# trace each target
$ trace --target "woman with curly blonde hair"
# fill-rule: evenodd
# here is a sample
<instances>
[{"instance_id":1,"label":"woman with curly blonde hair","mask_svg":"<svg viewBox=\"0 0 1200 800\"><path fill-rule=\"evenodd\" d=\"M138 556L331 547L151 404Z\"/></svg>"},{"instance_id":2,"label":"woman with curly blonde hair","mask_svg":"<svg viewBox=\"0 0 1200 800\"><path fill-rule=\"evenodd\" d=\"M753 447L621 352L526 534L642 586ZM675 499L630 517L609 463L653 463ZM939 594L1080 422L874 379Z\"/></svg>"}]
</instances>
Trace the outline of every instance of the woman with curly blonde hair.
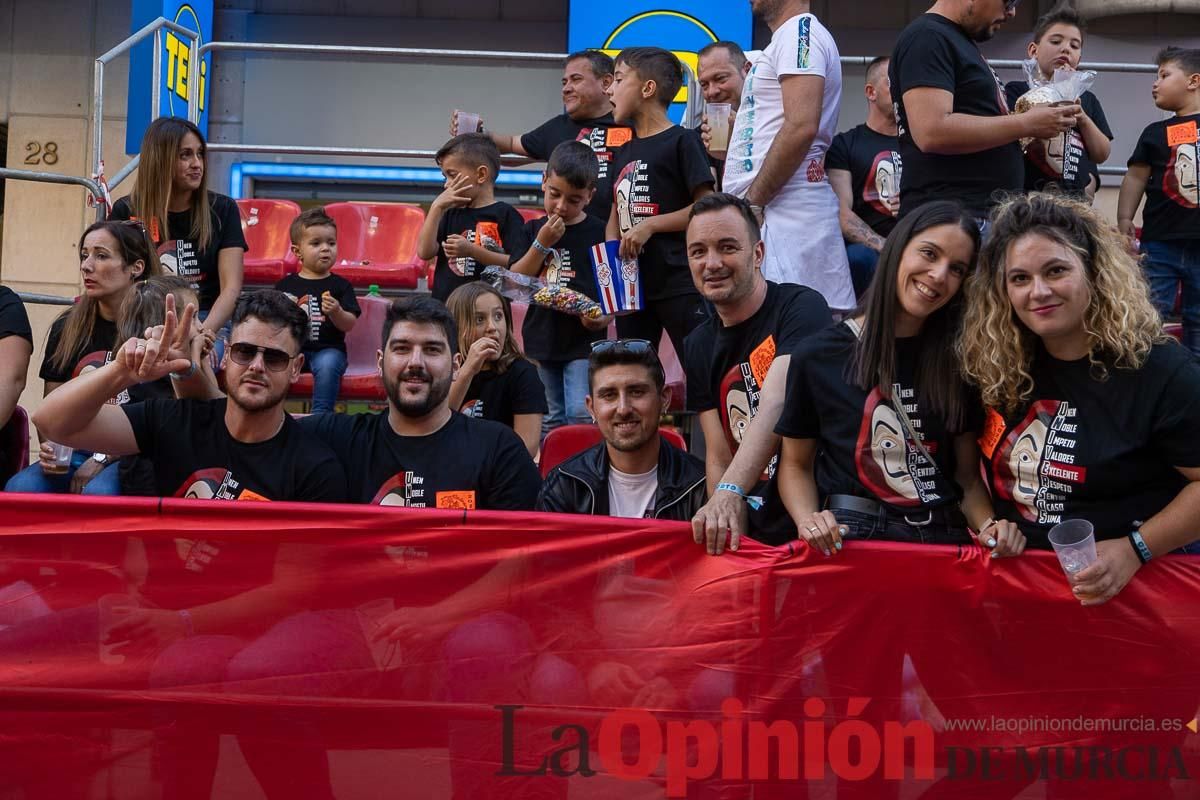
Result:
<instances>
[{"instance_id":1,"label":"woman with curly blonde hair","mask_svg":"<svg viewBox=\"0 0 1200 800\"><path fill-rule=\"evenodd\" d=\"M981 443L997 514L1018 522L1031 546L1049 548L1047 533L1059 521L1081 517L1094 524L1100 561L1072 577L1075 595L1087 606L1102 603L1116 595L1147 560L1185 546L1198 538L1195 523L1200 513L1200 367L1185 349L1164 335L1139 267L1120 234L1088 206L1060 196L1035 194L1010 200L994 212L990 238L982 251L979 270L967 280L967 313L958 346L963 371L980 389L988 414Z\"/></svg>"}]
</instances>

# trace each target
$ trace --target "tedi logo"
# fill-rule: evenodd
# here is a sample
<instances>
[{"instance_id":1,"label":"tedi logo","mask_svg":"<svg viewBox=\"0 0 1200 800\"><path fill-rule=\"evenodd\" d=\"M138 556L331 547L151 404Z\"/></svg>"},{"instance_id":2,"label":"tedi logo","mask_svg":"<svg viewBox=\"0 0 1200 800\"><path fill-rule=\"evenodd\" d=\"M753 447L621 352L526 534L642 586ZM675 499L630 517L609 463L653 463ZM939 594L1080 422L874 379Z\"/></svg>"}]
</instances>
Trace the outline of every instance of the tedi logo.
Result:
<instances>
[{"instance_id":1,"label":"tedi logo","mask_svg":"<svg viewBox=\"0 0 1200 800\"><path fill-rule=\"evenodd\" d=\"M164 40L167 58L166 86L171 116L184 116L187 100L190 51L190 41L179 37L172 31L166 30ZM204 45L204 31L195 10L189 4L183 4L175 16L174 22L199 33L197 47ZM209 57L202 58L199 67L199 108L202 112L206 106L206 96L208 63ZM178 112L175 107L176 98L184 104Z\"/></svg>"},{"instance_id":2,"label":"tedi logo","mask_svg":"<svg viewBox=\"0 0 1200 800\"><path fill-rule=\"evenodd\" d=\"M620 23L607 38L602 47L603 51L614 58L623 48L638 46L661 46L671 50L695 75L698 61L697 52L707 45L720 39L712 29L696 17L681 11L655 10L634 15ZM686 81L674 99L675 103L686 103L688 98Z\"/></svg>"}]
</instances>

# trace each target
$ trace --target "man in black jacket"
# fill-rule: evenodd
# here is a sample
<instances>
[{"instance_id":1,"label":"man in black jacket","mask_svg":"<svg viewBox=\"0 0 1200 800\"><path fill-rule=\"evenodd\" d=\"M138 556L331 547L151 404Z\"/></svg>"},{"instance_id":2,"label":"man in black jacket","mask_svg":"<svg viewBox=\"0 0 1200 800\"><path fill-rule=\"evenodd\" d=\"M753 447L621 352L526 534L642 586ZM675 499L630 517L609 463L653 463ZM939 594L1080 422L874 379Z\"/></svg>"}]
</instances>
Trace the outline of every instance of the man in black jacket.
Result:
<instances>
[{"instance_id":1,"label":"man in black jacket","mask_svg":"<svg viewBox=\"0 0 1200 800\"><path fill-rule=\"evenodd\" d=\"M671 391L666 387L663 368L651 344L643 340L608 340L595 343L589 361L589 395L585 401L605 441L563 462L548 474L537 500L537 510L633 518L648 518L689 521L705 500L705 465L698 459L662 441L658 428L663 411L669 406Z\"/></svg>"}]
</instances>

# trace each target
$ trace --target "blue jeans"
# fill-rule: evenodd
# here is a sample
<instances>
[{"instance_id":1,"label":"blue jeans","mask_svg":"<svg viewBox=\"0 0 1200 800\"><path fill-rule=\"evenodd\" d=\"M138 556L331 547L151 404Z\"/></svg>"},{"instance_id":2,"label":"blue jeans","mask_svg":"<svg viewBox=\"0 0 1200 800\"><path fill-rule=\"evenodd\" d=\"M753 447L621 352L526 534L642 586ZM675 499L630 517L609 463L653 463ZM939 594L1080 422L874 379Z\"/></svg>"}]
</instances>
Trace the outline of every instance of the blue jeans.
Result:
<instances>
[{"instance_id":1,"label":"blue jeans","mask_svg":"<svg viewBox=\"0 0 1200 800\"><path fill-rule=\"evenodd\" d=\"M311 414L332 413L340 390L340 382L347 368L348 361L346 353L334 347L317 350L304 350L305 360L314 377Z\"/></svg>"},{"instance_id":2,"label":"blue jeans","mask_svg":"<svg viewBox=\"0 0 1200 800\"><path fill-rule=\"evenodd\" d=\"M1193 354L1200 355L1200 239L1181 241L1143 241L1141 247L1145 255L1144 264L1145 274L1150 286L1153 303L1164 320L1173 312L1178 288L1182 283L1182 311L1183 343Z\"/></svg>"},{"instance_id":3,"label":"blue jeans","mask_svg":"<svg viewBox=\"0 0 1200 800\"><path fill-rule=\"evenodd\" d=\"M853 286L856 297L860 297L865 293L876 270L879 253L866 245L855 243L847 243L846 248Z\"/></svg>"},{"instance_id":4,"label":"blue jeans","mask_svg":"<svg viewBox=\"0 0 1200 800\"><path fill-rule=\"evenodd\" d=\"M566 424L587 424L591 418L587 410L585 399L589 393L588 378L588 359L578 359L570 361L540 361L537 368L540 378L545 388L549 412L543 419L543 435L551 430Z\"/></svg>"},{"instance_id":5,"label":"blue jeans","mask_svg":"<svg viewBox=\"0 0 1200 800\"><path fill-rule=\"evenodd\" d=\"M935 523L919 526L892 519L881 520L878 516L845 509L831 509L839 524L846 527L849 531L843 538L847 540L869 540L932 544L972 544L973 540L965 529ZM915 512L914 517L922 517L924 512Z\"/></svg>"},{"instance_id":6,"label":"blue jeans","mask_svg":"<svg viewBox=\"0 0 1200 800\"><path fill-rule=\"evenodd\" d=\"M73 454L70 467L66 473L57 475L47 475L42 469L40 462L35 462L12 477L4 488L8 492L69 494L71 480L76 470L92 455L83 451L77 451ZM109 464L86 485L82 494L92 496L120 496L119 473L118 464L114 461Z\"/></svg>"}]
</instances>

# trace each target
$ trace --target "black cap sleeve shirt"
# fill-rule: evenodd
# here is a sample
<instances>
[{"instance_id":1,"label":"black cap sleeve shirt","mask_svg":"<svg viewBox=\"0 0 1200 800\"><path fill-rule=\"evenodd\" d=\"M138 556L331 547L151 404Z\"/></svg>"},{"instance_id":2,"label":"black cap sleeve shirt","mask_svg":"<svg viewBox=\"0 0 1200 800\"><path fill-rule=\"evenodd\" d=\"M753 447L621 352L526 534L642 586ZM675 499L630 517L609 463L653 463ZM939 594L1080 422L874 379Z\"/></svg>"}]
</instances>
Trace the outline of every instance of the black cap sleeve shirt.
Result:
<instances>
[{"instance_id":1,"label":"black cap sleeve shirt","mask_svg":"<svg viewBox=\"0 0 1200 800\"><path fill-rule=\"evenodd\" d=\"M16 293L4 286L0 286L0 339L15 335L33 344L32 333L28 317L22 302Z\"/></svg>"},{"instance_id":2,"label":"black cap sleeve shirt","mask_svg":"<svg viewBox=\"0 0 1200 800\"><path fill-rule=\"evenodd\" d=\"M229 248L249 249L241 227L241 218L235 201L225 195L209 192L208 197L213 239L207 246L190 238L191 224L191 211L168 212L168 232L156 232L152 226L147 227L155 241L164 271L188 279L198 294L200 312L210 310L220 293L221 287L218 265L219 251ZM120 220L131 219L132 213L129 198L125 196L114 203L111 218Z\"/></svg>"},{"instance_id":3,"label":"black cap sleeve shirt","mask_svg":"<svg viewBox=\"0 0 1200 800\"><path fill-rule=\"evenodd\" d=\"M527 359L517 359L502 374L492 370L482 370L474 376L464 397L464 404L460 410L466 417L496 421L512 429L515 415L549 413L545 390L535 366Z\"/></svg>"},{"instance_id":4,"label":"black cap sleeve shirt","mask_svg":"<svg viewBox=\"0 0 1200 800\"><path fill-rule=\"evenodd\" d=\"M353 501L378 505L421 508L505 510L533 510L541 481L540 475L520 438L509 428L496 422L469 418L455 412L440 430L425 436L398 436L393 430L385 413L356 415L326 414L310 416L298 421L302 429L330 445L346 468Z\"/></svg>"},{"instance_id":5,"label":"black cap sleeve shirt","mask_svg":"<svg viewBox=\"0 0 1200 800\"><path fill-rule=\"evenodd\" d=\"M695 131L677 126L645 138L636 138L619 150L615 159L614 200L621 234L647 219L675 212L692 205L694 192L701 187L714 185L714 180L701 139ZM697 293L688 268L685 232L658 233L650 237L638 258L639 272L645 300L650 301Z\"/></svg>"},{"instance_id":6,"label":"black cap sleeve shirt","mask_svg":"<svg viewBox=\"0 0 1200 800\"><path fill-rule=\"evenodd\" d=\"M521 136L521 146L531 158L546 162L556 146L567 141L582 141L591 147L599 162L599 171L595 196L586 208L587 213L606 221L610 212L612 200L612 176L611 166L616 150L633 138L632 128L616 124L611 113L600 118L576 121L564 113L549 120L534 130Z\"/></svg>"},{"instance_id":7,"label":"black cap sleeve shirt","mask_svg":"<svg viewBox=\"0 0 1200 800\"><path fill-rule=\"evenodd\" d=\"M805 338L830 325L832 321L828 306L821 294L809 288L793 284L777 284L768 281L766 297L761 308L745 321L733 326L725 327L716 315L689 335L685 342L685 363L688 390L687 399L688 409L696 413L717 410L731 452L736 453L753 418L757 415L762 389L768 372L776 357L791 354ZM748 494L763 497L764 507L751 515L751 523L755 537L773 544L792 537L794 530L774 484L778 458L777 452L771 459L762 478Z\"/></svg>"},{"instance_id":8,"label":"black cap sleeve shirt","mask_svg":"<svg viewBox=\"0 0 1200 800\"><path fill-rule=\"evenodd\" d=\"M975 43L959 25L937 14L927 13L921 15L904 30L897 41L889 66L889 74L899 127L900 152L904 166L901 182L902 215L932 200L957 199L976 216L983 217L998 200L997 192L1019 192L1024 184L1023 156L1018 141L975 153L944 155L922 152L912 138L903 96L907 91L920 88L936 88L953 94L953 112L986 118L1005 116L1010 112L1003 86Z\"/></svg>"},{"instance_id":9,"label":"black cap sleeve shirt","mask_svg":"<svg viewBox=\"0 0 1200 800\"><path fill-rule=\"evenodd\" d=\"M899 151L899 138L876 132L864 123L835 137L826 156L826 168L846 171L851 175L852 211L879 235L886 237L896 225L900 209L900 183L902 175L902 161Z\"/></svg>"},{"instance_id":10,"label":"black cap sleeve shirt","mask_svg":"<svg viewBox=\"0 0 1200 800\"><path fill-rule=\"evenodd\" d=\"M528 247L523 219L513 207L506 203L498 201L487 206L476 208L449 208L439 220L437 235L438 248L432 294L434 298L444 302L454 289L478 279L484 268L471 257L456 257L453 270L442 245L450 235L461 235L470 242L491 251L510 255L525 251Z\"/></svg>"},{"instance_id":11,"label":"black cap sleeve shirt","mask_svg":"<svg viewBox=\"0 0 1200 800\"><path fill-rule=\"evenodd\" d=\"M1025 151L1025 190L1030 192L1047 190L1058 191L1076 197L1083 197L1087 186L1097 166L1088 151L1077 128L1048 140L1034 140ZM1088 91L1079 99L1083 110L1110 141L1114 138L1100 103L1094 94ZM1015 107L1017 100L1030 89L1027 81L1015 81L1006 84L1006 95L1010 107Z\"/></svg>"},{"instance_id":12,"label":"black cap sleeve shirt","mask_svg":"<svg viewBox=\"0 0 1200 800\"><path fill-rule=\"evenodd\" d=\"M1200 114L1172 118L1151 124L1143 132L1129 160L1130 165L1141 164L1150 166L1150 176L1146 188L1146 204L1143 214L1144 223L1142 237L1143 241L1186 240L1200 240L1200 173L1199 144Z\"/></svg>"},{"instance_id":13,"label":"black cap sleeve shirt","mask_svg":"<svg viewBox=\"0 0 1200 800\"><path fill-rule=\"evenodd\" d=\"M59 347L69 314L65 312L52 323L48 337L44 356L38 375L46 382L63 383L87 371L101 367L111 359L110 353L116 341L117 331L115 323L97 315L90 335L69 355L65 368L59 368L54 362L54 356Z\"/></svg>"},{"instance_id":14,"label":"black cap sleeve shirt","mask_svg":"<svg viewBox=\"0 0 1200 800\"><path fill-rule=\"evenodd\" d=\"M589 358L591 343L606 338L607 331L591 331L584 327L578 316L531 304L527 308L522 328L523 349L528 357L540 361L560 362ZM541 277L549 284L576 290L594 300L598 299L590 253L590 247L605 241L605 222L589 214L583 221L566 227L566 231L552 249L552 254L545 257ZM526 223L526 240L532 243L548 219L543 217ZM514 261L521 259L522 255L514 255Z\"/></svg>"},{"instance_id":15,"label":"black cap sleeve shirt","mask_svg":"<svg viewBox=\"0 0 1200 800\"><path fill-rule=\"evenodd\" d=\"M893 400L884 399L877 386L867 392L849 383L846 377L856 338L845 324L832 326L806 340L792 356L785 405L775 432L786 437L819 441L815 478L822 501L831 494L853 495L878 501L903 514L916 509L932 509L956 502L961 495L953 479L955 472L953 437L947 430L944 421L925 409L914 387L918 345L915 339L897 339L897 380L892 389ZM937 465L930 465L907 436L893 402L902 402L915 431ZM972 413L965 426L967 430L978 430L978 413ZM963 390L968 410L979 407L965 386Z\"/></svg>"},{"instance_id":16,"label":"black cap sleeve shirt","mask_svg":"<svg viewBox=\"0 0 1200 800\"><path fill-rule=\"evenodd\" d=\"M322 311L322 295L328 291L339 303L343 309L357 317L362 315L352 284L342 276L330 274L318 279L306 279L297 273L287 276L277 283L274 288L289 295L305 313L308 319L308 337L303 348L306 353L331 348L346 352L345 340L346 336Z\"/></svg>"},{"instance_id":17,"label":"black cap sleeve shirt","mask_svg":"<svg viewBox=\"0 0 1200 800\"><path fill-rule=\"evenodd\" d=\"M1175 468L1200 468L1200 367L1185 349L1173 342L1154 346L1144 366L1138 370L1109 368L1107 380L1099 380L1088 359L1066 362L1052 358L1040 347L1031 370L1035 388L1029 406L1010 416L989 409L980 442L998 516L1017 522L1033 547L1049 548L1048 530L1065 519L1082 518L1093 522L1097 539L1121 538L1163 509L1187 483Z\"/></svg>"}]
</instances>

